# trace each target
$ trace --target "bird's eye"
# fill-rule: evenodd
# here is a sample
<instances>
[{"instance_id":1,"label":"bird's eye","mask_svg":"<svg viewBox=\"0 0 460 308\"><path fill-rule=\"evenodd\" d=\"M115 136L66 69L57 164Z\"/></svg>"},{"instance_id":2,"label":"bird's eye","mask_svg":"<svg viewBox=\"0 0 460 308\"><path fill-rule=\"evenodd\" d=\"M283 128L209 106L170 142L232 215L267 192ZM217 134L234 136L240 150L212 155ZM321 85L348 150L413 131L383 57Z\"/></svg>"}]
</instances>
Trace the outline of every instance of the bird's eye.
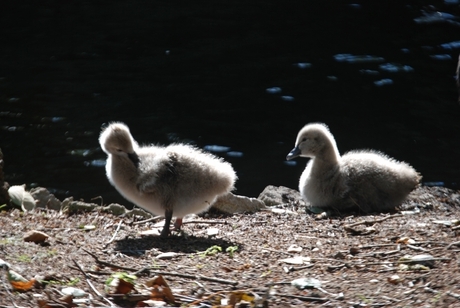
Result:
<instances>
[{"instance_id":1,"label":"bird's eye","mask_svg":"<svg viewBox=\"0 0 460 308\"><path fill-rule=\"evenodd\" d=\"M306 141L307 139L305 136L302 140L302 142Z\"/></svg>"}]
</instances>

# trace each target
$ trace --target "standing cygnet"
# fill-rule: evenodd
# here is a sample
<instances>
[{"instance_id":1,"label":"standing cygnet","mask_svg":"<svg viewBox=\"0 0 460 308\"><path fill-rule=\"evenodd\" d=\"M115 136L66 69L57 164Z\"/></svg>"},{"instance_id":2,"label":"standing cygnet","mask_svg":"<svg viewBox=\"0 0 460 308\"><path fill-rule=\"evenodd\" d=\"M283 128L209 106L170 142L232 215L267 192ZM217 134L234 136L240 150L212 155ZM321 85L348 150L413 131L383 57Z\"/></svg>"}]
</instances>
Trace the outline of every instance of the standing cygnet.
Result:
<instances>
[{"instance_id":1,"label":"standing cygnet","mask_svg":"<svg viewBox=\"0 0 460 308\"><path fill-rule=\"evenodd\" d=\"M374 151L352 151L340 156L335 140L326 125L321 123L313 123L303 127L298 134L294 148L287 156L287 161L299 156L311 158L300 178L299 189L303 198L310 203L310 207L329 208L340 210L352 208L358 208L365 212L391 210L402 203L407 196L419 183L421 177L411 166L404 162L399 162L381 153Z\"/></svg>"},{"instance_id":2,"label":"standing cygnet","mask_svg":"<svg viewBox=\"0 0 460 308\"><path fill-rule=\"evenodd\" d=\"M139 146L131 135L128 127L122 123L112 123L103 130L99 138L100 145L108 155L106 170L107 176L110 182L125 198L155 215L165 215L165 223L161 233L162 238L168 236L172 216L176 216L175 228L179 229L182 223L182 218L187 214L203 212L209 208L218 197L231 191L234 187L237 177L231 165L219 158L188 145L182 144L174 144L166 147L154 146Z\"/></svg>"}]
</instances>

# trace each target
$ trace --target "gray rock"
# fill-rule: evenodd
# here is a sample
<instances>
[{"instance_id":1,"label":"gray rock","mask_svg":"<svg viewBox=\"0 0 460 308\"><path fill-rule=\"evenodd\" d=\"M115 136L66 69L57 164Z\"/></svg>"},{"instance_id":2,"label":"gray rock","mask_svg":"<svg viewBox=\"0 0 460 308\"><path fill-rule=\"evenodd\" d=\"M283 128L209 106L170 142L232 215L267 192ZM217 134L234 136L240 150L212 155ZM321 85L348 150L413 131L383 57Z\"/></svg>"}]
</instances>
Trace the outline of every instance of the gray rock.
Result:
<instances>
[{"instance_id":1,"label":"gray rock","mask_svg":"<svg viewBox=\"0 0 460 308\"><path fill-rule=\"evenodd\" d=\"M72 213L82 211L91 211L101 206L97 205L99 204L90 203L86 203L82 201L74 201L72 196L68 198L64 199L62 203L62 210L65 212Z\"/></svg>"},{"instance_id":2,"label":"gray rock","mask_svg":"<svg viewBox=\"0 0 460 308\"><path fill-rule=\"evenodd\" d=\"M30 190L30 193L32 196L36 201L36 206L42 208L46 208L56 210L60 210L61 208L61 201L59 200L45 188L41 187L37 187Z\"/></svg>"},{"instance_id":3,"label":"gray rock","mask_svg":"<svg viewBox=\"0 0 460 308\"><path fill-rule=\"evenodd\" d=\"M276 187L278 186L268 185L259 196L258 199L264 202L266 206L273 206L281 204L290 203L295 203L305 204L300 194L297 190L282 186Z\"/></svg>"},{"instance_id":4,"label":"gray rock","mask_svg":"<svg viewBox=\"0 0 460 308\"><path fill-rule=\"evenodd\" d=\"M261 209L265 208L264 202L255 198L251 198L243 196L235 195L231 193L227 194L219 197L213 205L213 209L214 208L226 213L232 214L236 213L253 212L259 211Z\"/></svg>"},{"instance_id":5,"label":"gray rock","mask_svg":"<svg viewBox=\"0 0 460 308\"><path fill-rule=\"evenodd\" d=\"M111 213L117 216L123 215L124 214L128 212L128 210L122 205L116 203L112 203L107 206L103 207L103 211Z\"/></svg>"}]
</instances>

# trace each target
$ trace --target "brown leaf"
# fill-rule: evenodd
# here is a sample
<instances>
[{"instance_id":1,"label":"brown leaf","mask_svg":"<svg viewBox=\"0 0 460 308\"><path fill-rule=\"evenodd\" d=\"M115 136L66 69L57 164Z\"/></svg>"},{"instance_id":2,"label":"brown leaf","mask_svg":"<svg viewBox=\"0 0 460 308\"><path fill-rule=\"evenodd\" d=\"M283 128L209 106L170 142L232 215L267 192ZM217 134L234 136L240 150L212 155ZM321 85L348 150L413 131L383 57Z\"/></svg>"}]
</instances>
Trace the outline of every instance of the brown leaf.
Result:
<instances>
[{"instance_id":1,"label":"brown leaf","mask_svg":"<svg viewBox=\"0 0 460 308\"><path fill-rule=\"evenodd\" d=\"M172 293L171 289L169 287L165 287L163 290L165 298L167 301L167 302L171 303L175 303L175 298L173 294Z\"/></svg>"},{"instance_id":2,"label":"brown leaf","mask_svg":"<svg viewBox=\"0 0 460 308\"><path fill-rule=\"evenodd\" d=\"M156 286L152 288L151 293L151 298L152 300L169 302L171 303L175 303L175 299L169 287Z\"/></svg>"},{"instance_id":3,"label":"brown leaf","mask_svg":"<svg viewBox=\"0 0 460 308\"><path fill-rule=\"evenodd\" d=\"M73 302L73 296L69 294L70 295L64 295L63 297L59 298L59 302L60 301L67 304L67 305L71 305Z\"/></svg>"},{"instance_id":4,"label":"brown leaf","mask_svg":"<svg viewBox=\"0 0 460 308\"><path fill-rule=\"evenodd\" d=\"M26 291L31 290L35 283L35 279L33 277L32 279L26 282L20 281L10 281L11 284L14 290L22 291Z\"/></svg>"},{"instance_id":5,"label":"brown leaf","mask_svg":"<svg viewBox=\"0 0 460 308\"><path fill-rule=\"evenodd\" d=\"M350 250L349 249L351 255L356 255L360 253L360 248L358 247L351 247Z\"/></svg>"},{"instance_id":6,"label":"brown leaf","mask_svg":"<svg viewBox=\"0 0 460 308\"><path fill-rule=\"evenodd\" d=\"M175 298L172 293L172 292L167 283L163 277L163 276L160 275L155 277L151 280L146 283L147 286L152 287L151 294L151 299L153 300L166 301L171 303L175 303Z\"/></svg>"},{"instance_id":7,"label":"brown leaf","mask_svg":"<svg viewBox=\"0 0 460 308\"><path fill-rule=\"evenodd\" d=\"M244 264L238 267L238 270L242 271L249 270L252 266L251 264L247 263Z\"/></svg>"},{"instance_id":8,"label":"brown leaf","mask_svg":"<svg viewBox=\"0 0 460 308\"><path fill-rule=\"evenodd\" d=\"M23 240L27 242L31 242L38 243L44 242L49 236L46 233L34 230L28 232L23 236Z\"/></svg>"},{"instance_id":9,"label":"brown leaf","mask_svg":"<svg viewBox=\"0 0 460 308\"><path fill-rule=\"evenodd\" d=\"M231 272L235 269L229 267L223 266L221 266L221 269L227 273Z\"/></svg>"},{"instance_id":10,"label":"brown leaf","mask_svg":"<svg viewBox=\"0 0 460 308\"><path fill-rule=\"evenodd\" d=\"M122 279L119 279L116 289L115 293L118 294L126 294L132 291L134 287L134 285L133 284Z\"/></svg>"},{"instance_id":11,"label":"brown leaf","mask_svg":"<svg viewBox=\"0 0 460 308\"><path fill-rule=\"evenodd\" d=\"M48 302L47 300L39 299L38 298L37 303L39 308L50 308L50 305L49 307Z\"/></svg>"},{"instance_id":12,"label":"brown leaf","mask_svg":"<svg viewBox=\"0 0 460 308\"><path fill-rule=\"evenodd\" d=\"M150 280L146 282L146 286L151 287L156 285L158 286L162 286L169 287L169 286L165 280L162 275L157 275L159 276L156 276Z\"/></svg>"}]
</instances>

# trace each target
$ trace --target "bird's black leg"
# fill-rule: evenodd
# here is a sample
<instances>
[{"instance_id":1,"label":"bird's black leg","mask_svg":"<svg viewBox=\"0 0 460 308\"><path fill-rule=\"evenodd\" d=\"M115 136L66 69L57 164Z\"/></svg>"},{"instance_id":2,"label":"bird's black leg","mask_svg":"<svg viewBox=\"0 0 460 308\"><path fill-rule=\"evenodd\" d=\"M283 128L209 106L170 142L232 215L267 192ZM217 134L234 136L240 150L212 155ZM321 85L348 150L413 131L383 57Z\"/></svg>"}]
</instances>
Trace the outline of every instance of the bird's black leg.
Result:
<instances>
[{"instance_id":1,"label":"bird's black leg","mask_svg":"<svg viewBox=\"0 0 460 308\"><path fill-rule=\"evenodd\" d=\"M160 237L164 238L168 236L170 233L170 225L172 218L173 211L171 210L166 210L165 213L165 221L163 229L161 233Z\"/></svg>"}]
</instances>

